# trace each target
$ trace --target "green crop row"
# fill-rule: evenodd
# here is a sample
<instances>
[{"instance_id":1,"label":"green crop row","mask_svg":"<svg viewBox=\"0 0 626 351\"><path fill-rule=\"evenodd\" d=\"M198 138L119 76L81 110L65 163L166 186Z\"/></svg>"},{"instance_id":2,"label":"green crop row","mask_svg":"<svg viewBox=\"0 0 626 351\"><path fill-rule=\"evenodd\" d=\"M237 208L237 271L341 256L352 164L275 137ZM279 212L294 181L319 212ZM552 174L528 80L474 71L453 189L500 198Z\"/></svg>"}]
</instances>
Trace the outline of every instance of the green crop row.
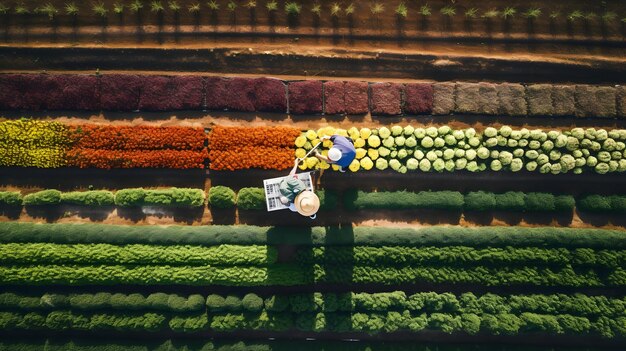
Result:
<instances>
[{"instance_id":1,"label":"green crop row","mask_svg":"<svg viewBox=\"0 0 626 351\"><path fill-rule=\"evenodd\" d=\"M476 284L491 286L507 286L522 285L545 286L592 287L615 286L626 286L626 273L620 268L613 269L604 275L592 269L576 270L569 266L558 268L550 268L530 266L502 267L494 267L476 266L472 267L440 266L398 267L382 266L327 267L315 264L313 271L315 282L322 283L343 283L348 282L364 284L380 284L387 285L429 283Z\"/></svg>"},{"instance_id":2,"label":"green crop row","mask_svg":"<svg viewBox=\"0 0 626 351\"><path fill-rule=\"evenodd\" d=\"M599 272L593 269L574 269L568 265L557 268L549 268L532 266L496 267L475 266L471 267L443 266L442 265L411 267L373 266L336 267L329 268L318 265L307 267L279 264L266 267L158 266L83 266L61 265L33 266L0 266L0 278L5 285L114 285L125 284L148 285L202 285L245 286L300 285L313 282L324 283L367 283L387 285L426 283L453 283L478 284L490 286L516 285L590 287L617 286L626 286L626 272L621 268Z\"/></svg>"},{"instance_id":3,"label":"green crop row","mask_svg":"<svg viewBox=\"0 0 626 351\"><path fill-rule=\"evenodd\" d=\"M481 332L494 335L515 335L533 332L576 335L599 334L607 338L626 336L625 317L614 318L600 317L595 320L563 314L538 314L525 312L519 315L511 314L484 314L412 313L408 310L399 312L342 314L338 313L325 313L292 315L283 313L271 314L264 312L249 314L236 314L232 313L212 315L201 314L194 316L168 316L156 313L92 314L80 314L69 311L55 311L45 314L33 312L26 314L11 312L0 312L0 330L37 330L41 329L54 331L73 330L93 331L98 330L110 330L118 332L171 330L177 332L195 332L209 330L221 332L249 330L286 331L295 329L308 332L361 332L374 335L383 332L389 333L400 331L420 332L425 330L438 331L450 334L461 332L475 334Z\"/></svg>"},{"instance_id":4,"label":"green crop row","mask_svg":"<svg viewBox=\"0 0 626 351\"><path fill-rule=\"evenodd\" d=\"M121 284L146 285L207 285L240 286L293 285L303 284L308 281L299 267L292 265L277 265L265 267L245 267L239 266L225 267L203 266L135 266L106 265L94 266L56 265L34 266L0 266L0 281L7 285L117 285Z\"/></svg>"},{"instance_id":5,"label":"green crop row","mask_svg":"<svg viewBox=\"0 0 626 351\"><path fill-rule=\"evenodd\" d=\"M461 332L474 335L480 332L495 335L516 335L533 332L576 335L599 334L607 338L626 336L626 329L623 325L626 321L624 317L613 319L602 317L592 321L585 317L578 317L569 315L524 313L519 315L511 314L487 314L479 315L473 314L423 313L419 314L408 311L393 311L384 313L361 313L347 314L333 313L299 314L292 320L289 315L281 314L277 316L264 314L256 315L236 314L230 313L211 316L209 323L210 329L218 331L261 330L284 331L293 328L309 332L362 332L374 335L383 332L389 333L400 331L420 332L426 330L443 332L450 334Z\"/></svg>"},{"instance_id":6,"label":"green crop row","mask_svg":"<svg viewBox=\"0 0 626 351\"><path fill-rule=\"evenodd\" d=\"M232 188L217 185L210 188L208 194L208 201L210 206L214 208L219 208L223 209L232 208L236 206L240 209L247 210L266 210L266 201L263 188L251 187L241 188L237 194ZM337 206L338 196L336 192L328 190L315 190L320 200L320 210L329 210L333 209Z\"/></svg>"},{"instance_id":7,"label":"green crop row","mask_svg":"<svg viewBox=\"0 0 626 351\"><path fill-rule=\"evenodd\" d=\"M147 296L138 293L128 294L102 292L94 294L72 294L66 295L62 294L48 293L41 296L27 296L10 293L0 293L0 309L9 310L18 310L27 311L61 309L72 309L84 311L111 310L124 310L137 311L142 310L176 312L185 312L204 311L206 299L201 295L196 294L185 297L174 294L154 293Z\"/></svg>"},{"instance_id":8,"label":"green crop row","mask_svg":"<svg viewBox=\"0 0 626 351\"><path fill-rule=\"evenodd\" d=\"M106 190L81 191L63 192L53 189L49 189L33 193L23 196L18 192L0 192L0 204L12 206L18 206L23 205L27 206L50 205L69 204L89 206L111 206L115 205L123 207L154 206L197 207L204 205L204 192L200 189L176 188L153 190L147 190L140 188L122 189L114 193Z\"/></svg>"},{"instance_id":9,"label":"green crop row","mask_svg":"<svg viewBox=\"0 0 626 351\"><path fill-rule=\"evenodd\" d=\"M468 351L467 345L463 344L433 343L423 342L390 340L380 341L372 341L362 340L358 342L334 340L275 340L233 341L221 339L209 341L189 339L182 339L166 340L155 337L145 340L134 339L128 340L100 340L96 338L82 339L69 339L59 336L49 339L40 339L31 335L28 339L3 338L0 342L0 351L145 351L292 351L296 349L300 351L399 351ZM598 351L597 347L588 348L582 347L569 348L565 347L494 344L472 344L471 351Z\"/></svg>"},{"instance_id":10,"label":"green crop row","mask_svg":"<svg viewBox=\"0 0 626 351\"><path fill-rule=\"evenodd\" d=\"M376 293L296 293L285 295L271 295L263 297L253 293L243 295L223 295L211 294L207 298L197 294L186 297L174 294L154 293L147 296L137 293L127 294L102 292L93 294L65 294L49 293L41 295L20 295L13 293L0 293L0 310L27 311L66 309L85 311L114 310L181 312L208 311L208 313L239 312L258 312L264 310L271 312L307 313L314 312L379 312L408 310L422 312L492 314L533 312L546 314L553 313L593 317L604 316L615 317L626 316L626 297L614 298L581 294L569 295L564 294L500 295L488 293L478 296L472 293L455 294L449 293L421 292L409 295L402 291Z\"/></svg>"},{"instance_id":11,"label":"green crop row","mask_svg":"<svg viewBox=\"0 0 626 351\"><path fill-rule=\"evenodd\" d=\"M354 210L361 209L407 209L416 208L458 210L475 210L479 211L496 210L538 211L542 212L561 211L570 211L574 208L575 200L571 195L555 195L548 193L537 193L509 192L498 194L480 191L463 194L457 191L421 191L416 193L407 191L385 192L374 192L352 191L344 198L346 208ZM619 196L625 198L626 196Z\"/></svg>"},{"instance_id":12,"label":"green crop row","mask_svg":"<svg viewBox=\"0 0 626 351\"><path fill-rule=\"evenodd\" d=\"M417 266L425 264L448 264L468 266L477 264L488 265L502 265L531 264L552 266L557 265L598 266L613 268L626 266L626 250L607 250L552 248L527 247L523 248L510 247L498 248L476 248L464 246L458 246L436 247L432 246L422 247L388 246L379 247L357 246L350 248L329 246L331 247L302 248L298 250L298 262L305 264L323 263L340 267L346 265L368 265Z\"/></svg>"},{"instance_id":13,"label":"green crop row","mask_svg":"<svg viewBox=\"0 0 626 351\"><path fill-rule=\"evenodd\" d=\"M0 245L0 263L7 265L45 264L126 265L172 265L176 266L215 265L227 266L238 265L265 265L275 263L277 259L277 250L273 247L251 245L247 246L226 245L212 246L164 246L135 244L120 246L108 244L70 244L30 243L9 243Z\"/></svg>"},{"instance_id":14,"label":"green crop row","mask_svg":"<svg viewBox=\"0 0 626 351\"><path fill-rule=\"evenodd\" d=\"M626 249L626 235L625 231L601 229L541 227L537 228L519 227L484 227L472 228L453 226L434 226L414 228L366 227L287 227L227 226L141 226L86 224L45 224L10 222L0 222L0 242L6 243L45 242L64 244L93 243L169 245L211 245L230 244L245 245L288 244L310 246L337 245L397 246L440 246L503 247L507 246L520 247L557 247L562 248Z\"/></svg>"}]
</instances>

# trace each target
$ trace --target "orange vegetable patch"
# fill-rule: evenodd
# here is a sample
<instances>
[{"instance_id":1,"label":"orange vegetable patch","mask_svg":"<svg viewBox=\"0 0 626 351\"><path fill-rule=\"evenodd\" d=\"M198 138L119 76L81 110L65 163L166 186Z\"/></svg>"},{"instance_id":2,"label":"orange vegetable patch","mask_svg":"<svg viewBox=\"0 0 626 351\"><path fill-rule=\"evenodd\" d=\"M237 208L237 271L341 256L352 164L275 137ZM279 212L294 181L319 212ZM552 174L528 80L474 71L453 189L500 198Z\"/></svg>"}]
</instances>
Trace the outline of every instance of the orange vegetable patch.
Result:
<instances>
[{"instance_id":1,"label":"orange vegetable patch","mask_svg":"<svg viewBox=\"0 0 626 351\"><path fill-rule=\"evenodd\" d=\"M202 150L204 147L206 136L202 128L189 127L163 127L141 126L116 126L94 125L71 126L71 135L74 140L74 148L84 148L114 150L151 150L162 149L185 150Z\"/></svg>"},{"instance_id":2,"label":"orange vegetable patch","mask_svg":"<svg viewBox=\"0 0 626 351\"><path fill-rule=\"evenodd\" d=\"M227 170L231 171L254 168L261 169L271 169L282 170L287 169L293 166L294 158L292 148L280 148L261 146L245 146L241 147L234 147L228 150L209 150L210 169L215 170Z\"/></svg>"},{"instance_id":3,"label":"orange vegetable patch","mask_svg":"<svg viewBox=\"0 0 626 351\"><path fill-rule=\"evenodd\" d=\"M70 167L111 169L112 168L168 168L179 169L204 168L204 162L207 156L207 150L203 149L199 151L193 150L119 150L115 151L84 148L72 148L66 154L67 162Z\"/></svg>"},{"instance_id":4,"label":"orange vegetable patch","mask_svg":"<svg viewBox=\"0 0 626 351\"><path fill-rule=\"evenodd\" d=\"M230 127L214 126L209 134L209 149L214 150L227 150L233 148L237 148L251 146L278 147L293 147L294 140L301 134L299 129L288 127Z\"/></svg>"}]
</instances>

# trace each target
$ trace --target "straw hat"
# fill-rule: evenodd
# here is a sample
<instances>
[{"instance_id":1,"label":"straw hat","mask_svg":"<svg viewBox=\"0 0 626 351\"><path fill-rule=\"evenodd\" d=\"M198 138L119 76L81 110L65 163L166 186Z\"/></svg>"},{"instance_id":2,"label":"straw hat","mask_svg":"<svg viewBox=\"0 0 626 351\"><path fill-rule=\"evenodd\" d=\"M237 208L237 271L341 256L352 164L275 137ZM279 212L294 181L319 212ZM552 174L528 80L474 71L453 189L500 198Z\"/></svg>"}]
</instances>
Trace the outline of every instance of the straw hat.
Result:
<instances>
[{"instance_id":1,"label":"straw hat","mask_svg":"<svg viewBox=\"0 0 626 351\"><path fill-rule=\"evenodd\" d=\"M341 158L342 154L340 150L337 148L334 147L330 149L328 153L328 158L332 161L337 161Z\"/></svg>"},{"instance_id":2,"label":"straw hat","mask_svg":"<svg viewBox=\"0 0 626 351\"><path fill-rule=\"evenodd\" d=\"M294 201L294 205L298 213L304 216L311 216L315 214L319 209L320 205L320 201L317 195L311 191L306 190L297 195Z\"/></svg>"}]
</instances>

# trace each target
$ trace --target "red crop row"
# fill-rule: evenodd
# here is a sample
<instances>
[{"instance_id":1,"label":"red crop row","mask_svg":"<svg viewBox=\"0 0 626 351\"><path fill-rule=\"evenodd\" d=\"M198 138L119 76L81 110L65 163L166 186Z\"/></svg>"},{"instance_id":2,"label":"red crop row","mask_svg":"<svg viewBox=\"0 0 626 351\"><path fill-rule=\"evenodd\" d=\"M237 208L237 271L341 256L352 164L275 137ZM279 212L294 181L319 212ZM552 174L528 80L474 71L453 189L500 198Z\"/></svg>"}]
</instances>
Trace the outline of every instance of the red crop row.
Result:
<instances>
[{"instance_id":1,"label":"red crop row","mask_svg":"<svg viewBox=\"0 0 626 351\"><path fill-rule=\"evenodd\" d=\"M203 150L206 137L203 128L185 127L163 127L141 126L118 126L96 125L71 126L71 137L73 140L75 148L85 148L109 150L148 150L163 149L186 150Z\"/></svg>"},{"instance_id":2,"label":"red crop row","mask_svg":"<svg viewBox=\"0 0 626 351\"><path fill-rule=\"evenodd\" d=\"M204 168L204 162L207 156L207 150L205 149L199 151L185 150L121 150L115 151L84 148L74 148L67 151L66 156L68 167L112 169L110 168L166 168L181 169Z\"/></svg>"},{"instance_id":3,"label":"red crop row","mask_svg":"<svg viewBox=\"0 0 626 351\"><path fill-rule=\"evenodd\" d=\"M241 147L235 147L228 150L209 150L210 170L224 170L233 171L253 168L260 169L269 169L282 170L287 169L293 166L294 158L294 152L292 148L281 148L258 146L245 146Z\"/></svg>"},{"instance_id":4,"label":"red crop row","mask_svg":"<svg viewBox=\"0 0 626 351\"><path fill-rule=\"evenodd\" d=\"M209 149L214 150L225 150L233 148L242 147L262 146L270 148L274 148L293 147L294 141L301 133L299 129L288 127L227 127L215 126L211 131L209 135Z\"/></svg>"}]
</instances>

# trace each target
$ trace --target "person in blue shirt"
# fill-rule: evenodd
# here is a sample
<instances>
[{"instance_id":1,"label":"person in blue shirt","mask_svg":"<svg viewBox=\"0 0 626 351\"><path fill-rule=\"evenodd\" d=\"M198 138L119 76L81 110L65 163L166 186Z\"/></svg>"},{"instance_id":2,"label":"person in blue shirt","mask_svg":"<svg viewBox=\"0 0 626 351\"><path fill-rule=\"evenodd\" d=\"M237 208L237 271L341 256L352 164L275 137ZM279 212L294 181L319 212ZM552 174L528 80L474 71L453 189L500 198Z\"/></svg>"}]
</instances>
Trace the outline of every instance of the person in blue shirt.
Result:
<instances>
[{"instance_id":1,"label":"person in blue shirt","mask_svg":"<svg viewBox=\"0 0 626 351\"><path fill-rule=\"evenodd\" d=\"M325 156L316 151L315 156L319 159L324 161L330 164L334 164L340 167L339 172L345 172L345 168L349 166L355 158L356 152L354 145L351 139L338 135L334 135L332 136L325 136L321 138L321 141L330 140L333 144L328 153L328 156Z\"/></svg>"}]
</instances>

